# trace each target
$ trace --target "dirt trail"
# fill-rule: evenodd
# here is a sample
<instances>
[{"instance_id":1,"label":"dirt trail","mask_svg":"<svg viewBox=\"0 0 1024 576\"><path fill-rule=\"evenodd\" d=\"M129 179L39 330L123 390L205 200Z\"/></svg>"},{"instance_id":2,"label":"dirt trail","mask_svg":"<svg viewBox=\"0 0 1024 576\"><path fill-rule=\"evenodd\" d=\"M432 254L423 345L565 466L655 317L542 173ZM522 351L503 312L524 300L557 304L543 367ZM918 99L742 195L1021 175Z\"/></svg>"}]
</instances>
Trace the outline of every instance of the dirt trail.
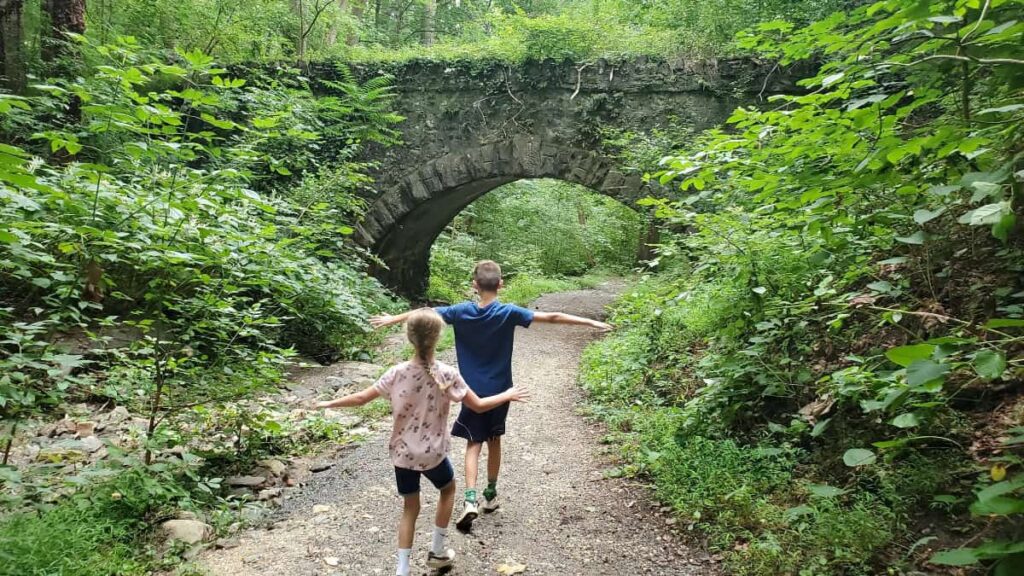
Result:
<instances>
[{"instance_id":1,"label":"dirt trail","mask_svg":"<svg viewBox=\"0 0 1024 576\"><path fill-rule=\"evenodd\" d=\"M627 481L603 478L603 472L611 463L599 443L600 431L577 414L581 394L575 383L581 351L596 335L590 330L537 324L516 334L514 381L535 391L532 403L512 407L499 486L504 509L478 519L468 536L450 528L449 544L459 555L453 575L494 575L501 564L525 564L528 575L700 575L712 573L706 555L683 544L643 488ZM289 576L394 574L395 531L401 507L387 453L385 432L343 455L332 470L315 475L303 490L286 501L271 529L243 532L237 547L207 552L199 561L208 574L219 576ZM620 288L612 283L590 290L543 296L534 307L600 318ZM414 574L427 574L424 561L437 493L424 483L424 508L419 521L414 556ZM464 445L455 438L452 455L461 495Z\"/></svg>"}]
</instances>

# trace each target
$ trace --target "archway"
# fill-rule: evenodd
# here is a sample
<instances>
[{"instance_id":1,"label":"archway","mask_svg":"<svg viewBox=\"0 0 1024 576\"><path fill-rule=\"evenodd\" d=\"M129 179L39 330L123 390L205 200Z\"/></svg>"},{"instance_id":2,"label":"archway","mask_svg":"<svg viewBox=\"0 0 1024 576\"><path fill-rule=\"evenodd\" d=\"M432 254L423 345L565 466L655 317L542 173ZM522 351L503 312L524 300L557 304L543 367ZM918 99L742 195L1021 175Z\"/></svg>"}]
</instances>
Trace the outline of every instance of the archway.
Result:
<instances>
[{"instance_id":1,"label":"archway","mask_svg":"<svg viewBox=\"0 0 1024 576\"><path fill-rule=\"evenodd\" d=\"M470 152L448 154L425 164L404 175L395 186L387 190L373 203L357 233L361 243L371 248L388 266L376 271L379 278L388 286L405 295L418 296L424 293L428 282L430 246L449 222L470 203L497 187L522 179L550 178L575 183L630 205L645 194L647 186L639 174L624 174L615 167L614 161L589 151L559 145L531 137L517 137L510 140L484 145Z\"/></svg>"}]
</instances>

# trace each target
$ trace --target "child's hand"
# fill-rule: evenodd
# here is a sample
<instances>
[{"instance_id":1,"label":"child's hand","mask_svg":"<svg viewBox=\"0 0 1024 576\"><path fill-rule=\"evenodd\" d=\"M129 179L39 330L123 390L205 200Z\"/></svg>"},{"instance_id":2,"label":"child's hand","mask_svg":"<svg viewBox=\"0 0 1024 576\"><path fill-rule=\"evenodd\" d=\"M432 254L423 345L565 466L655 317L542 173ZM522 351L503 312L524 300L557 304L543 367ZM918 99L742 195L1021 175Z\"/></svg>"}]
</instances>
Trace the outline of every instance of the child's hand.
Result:
<instances>
[{"instance_id":1,"label":"child's hand","mask_svg":"<svg viewBox=\"0 0 1024 576\"><path fill-rule=\"evenodd\" d=\"M515 386L509 391L511 392L510 401L513 402L520 402L527 403L532 396L532 394L528 388L524 387Z\"/></svg>"},{"instance_id":2,"label":"child's hand","mask_svg":"<svg viewBox=\"0 0 1024 576\"><path fill-rule=\"evenodd\" d=\"M369 322L373 328L377 329L385 326L392 325L394 317L387 314L382 315L376 316L370 318Z\"/></svg>"},{"instance_id":3,"label":"child's hand","mask_svg":"<svg viewBox=\"0 0 1024 576\"><path fill-rule=\"evenodd\" d=\"M321 401L312 404L311 409L326 409L331 407L331 401Z\"/></svg>"},{"instance_id":4,"label":"child's hand","mask_svg":"<svg viewBox=\"0 0 1024 576\"><path fill-rule=\"evenodd\" d=\"M607 333L612 331L613 327L609 324L603 322L595 321L592 326L598 330L602 333Z\"/></svg>"}]
</instances>

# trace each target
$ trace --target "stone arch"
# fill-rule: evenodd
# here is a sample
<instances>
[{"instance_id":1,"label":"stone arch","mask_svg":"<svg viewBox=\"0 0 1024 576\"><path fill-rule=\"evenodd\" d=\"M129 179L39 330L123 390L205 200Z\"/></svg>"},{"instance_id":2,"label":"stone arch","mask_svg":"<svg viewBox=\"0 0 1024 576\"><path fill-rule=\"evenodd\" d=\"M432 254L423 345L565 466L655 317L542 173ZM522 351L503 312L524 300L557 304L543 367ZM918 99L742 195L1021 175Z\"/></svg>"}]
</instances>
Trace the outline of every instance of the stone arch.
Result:
<instances>
[{"instance_id":1,"label":"stone arch","mask_svg":"<svg viewBox=\"0 0 1024 576\"><path fill-rule=\"evenodd\" d=\"M591 151L558 144L535 137L517 136L511 139L482 145L471 151L450 153L407 172L375 200L357 231L357 238L363 246L371 247L387 266L376 271L378 277L387 285L405 295L418 296L425 293L429 275L429 258L431 245L452 219L469 204L493 189L520 179L553 178L581 185L630 205L646 194L646 184L639 174L627 174L618 170L614 161Z\"/></svg>"}]
</instances>

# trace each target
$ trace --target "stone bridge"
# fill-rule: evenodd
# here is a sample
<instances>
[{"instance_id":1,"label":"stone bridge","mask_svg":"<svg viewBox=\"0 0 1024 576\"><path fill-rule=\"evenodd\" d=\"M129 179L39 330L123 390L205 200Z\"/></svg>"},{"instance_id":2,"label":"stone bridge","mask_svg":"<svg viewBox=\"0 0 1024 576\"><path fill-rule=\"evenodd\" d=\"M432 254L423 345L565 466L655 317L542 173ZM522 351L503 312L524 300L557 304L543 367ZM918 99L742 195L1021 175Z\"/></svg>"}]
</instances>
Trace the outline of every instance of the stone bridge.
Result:
<instances>
[{"instance_id":1,"label":"stone bridge","mask_svg":"<svg viewBox=\"0 0 1024 576\"><path fill-rule=\"evenodd\" d=\"M619 63L600 61L582 65L568 61L535 61L513 66L496 62L423 62L353 67L356 77L367 78L384 73L394 76L396 111L407 119L401 125L403 144L369 149L364 160L376 161L377 194L357 232L357 241L370 248L387 264L375 272L385 284L410 297L424 294L428 282L430 246L454 216L474 200L500 186L520 179L553 178L579 184L630 205L647 193L641 176L605 154L604 138L608 130L646 132L657 128L698 131L722 123L737 105L758 100L758 95L788 90L783 77L772 76L763 64L747 60L728 60L696 65L644 59ZM333 77L337 72L327 62L309 70L313 78Z\"/></svg>"}]
</instances>

